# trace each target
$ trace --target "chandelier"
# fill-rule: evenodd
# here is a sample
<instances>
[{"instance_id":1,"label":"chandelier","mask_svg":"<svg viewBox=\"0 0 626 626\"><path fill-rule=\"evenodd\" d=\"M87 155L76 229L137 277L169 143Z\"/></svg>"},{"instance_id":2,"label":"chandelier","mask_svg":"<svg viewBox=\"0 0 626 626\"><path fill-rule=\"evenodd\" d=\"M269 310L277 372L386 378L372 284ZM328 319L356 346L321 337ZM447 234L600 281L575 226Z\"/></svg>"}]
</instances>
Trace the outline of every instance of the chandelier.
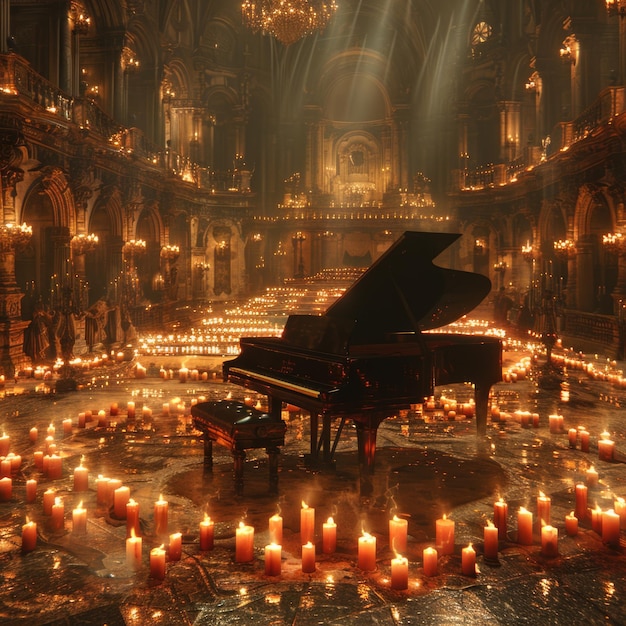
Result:
<instances>
[{"instance_id":1,"label":"chandelier","mask_svg":"<svg viewBox=\"0 0 626 626\"><path fill-rule=\"evenodd\" d=\"M260 31L273 36L286 46L325 28L337 8L335 0L244 0L241 7L243 23L254 32Z\"/></svg>"}]
</instances>

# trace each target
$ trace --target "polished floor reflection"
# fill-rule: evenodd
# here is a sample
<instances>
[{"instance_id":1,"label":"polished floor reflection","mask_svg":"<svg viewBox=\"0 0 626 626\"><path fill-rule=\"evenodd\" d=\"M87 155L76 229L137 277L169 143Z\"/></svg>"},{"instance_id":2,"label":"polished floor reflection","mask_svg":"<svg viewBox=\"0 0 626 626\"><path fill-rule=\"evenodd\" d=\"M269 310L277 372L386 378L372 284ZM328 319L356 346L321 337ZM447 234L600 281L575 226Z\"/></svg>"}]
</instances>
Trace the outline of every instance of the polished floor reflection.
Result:
<instances>
[{"instance_id":1,"label":"polished floor reflection","mask_svg":"<svg viewBox=\"0 0 626 626\"><path fill-rule=\"evenodd\" d=\"M473 420L445 413L442 402L433 411L413 412L384 421L379 430L374 496L366 501L359 498L355 432L349 426L344 429L333 469L308 470L302 459L309 445L307 416L294 411L288 415L286 444L282 450L278 495L269 492L266 453L251 449L245 465L244 495L235 496L230 453L215 445L213 474L203 471L203 443L192 427L189 409L193 402L244 393L217 380L162 379L158 375L134 380L130 362L114 363L91 370L76 393L45 393L47 387L30 378L7 383L0 403L1 425L14 459L11 496L0 504L0 619L7 624L296 624L625 624L626 562L623 532L604 538L598 519L626 498L626 447L622 422L626 393L616 372L620 366L592 356L593 371L567 365L561 388L539 387L536 368L515 382L502 382L494 388L495 411L485 440L477 440ZM115 513L115 489L124 485L139 508L140 563L131 568L127 555L127 522ZM408 589L393 589L389 522L394 515L407 521ZM303 572L301 518L303 505L315 510L315 570ZM280 574L266 575L265 548L270 542L269 517L282 517ZM549 524L558 530L557 554L542 546L538 499L543 493L550 501ZM54 479L37 468L35 453L52 444L62 460L61 477ZM494 523L495 504L500 498L507 504L506 524L490 559L486 527ZM576 507L575 484L586 485L587 503L576 534L566 533L566 518ZM254 529L252 561L238 562L237 532L241 523ZM376 539L374 570L360 568L359 539L366 533ZM518 516L521 506L533 514L532 544L518 543ZM455 523L451 553L437 543L437 523L444 515ZM61 527L54 529L55 515L44 513L44 492L51 489L64 507ZM323 553L323 524L333 516L338 540L333 553ZM200 550L200 524L207 515L215 523L212 549ZM22 550L22 531L28 520L38 525L35 549ZM471 544L476 553L476 575L463 575L463 550ZM149 552L162 546L166 553L165 578L159 579ZM467 402L472 393L462 385L437 392L458 403ZM167 529L157 532L154 503L167 501ZM88 490L74 490L74 469L82 465L88 471ZM604 437L614 442L613 460L599 459L598 441ZM437 548L436 572L425 575L424 549ZM87 515L86 532L75 530L73 515L81 501ZM215 370L216 361L187 359L186 366ZM508 350L504 364L511 367L527 354ZM180 558L168 556L179 532L182 548ZM29 503L26 482L37 479L36 496ZM589 433L589 452L580 449L583 428ZM550 416L562 415L562 425L550 427ZM129 400L135 403L136 418L127 417ZM181 362L156 362L176 371ZM79 424L87 410L93 413L83 429Z\"/></svg>"}]
</instances>

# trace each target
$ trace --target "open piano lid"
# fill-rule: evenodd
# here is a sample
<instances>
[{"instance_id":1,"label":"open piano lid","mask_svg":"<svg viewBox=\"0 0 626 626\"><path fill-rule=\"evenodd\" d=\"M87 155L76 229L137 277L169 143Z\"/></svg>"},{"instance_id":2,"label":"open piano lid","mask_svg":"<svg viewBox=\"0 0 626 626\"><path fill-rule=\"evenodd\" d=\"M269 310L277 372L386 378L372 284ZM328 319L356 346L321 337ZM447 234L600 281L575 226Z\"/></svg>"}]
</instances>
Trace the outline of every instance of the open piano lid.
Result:
<instances>
[{"instance_id":1,"label":"open piano lid","mask_svg":"<svg viewBox=\"0 0 626 626\"><path fill-rule=\"evenodd\" d=\"M354 344L377 341L388 341L391 334L412 333L444 326L455 321L472 310L487 296L491 289L491 280L480 274L444 268L434 265L433 260L462 235L455 233L421 232L407 231L377 260L366 271L338 300L328 307L325 314L342 324L349 323L352 327L350 342Z\"/></svg>"}]
</instances>

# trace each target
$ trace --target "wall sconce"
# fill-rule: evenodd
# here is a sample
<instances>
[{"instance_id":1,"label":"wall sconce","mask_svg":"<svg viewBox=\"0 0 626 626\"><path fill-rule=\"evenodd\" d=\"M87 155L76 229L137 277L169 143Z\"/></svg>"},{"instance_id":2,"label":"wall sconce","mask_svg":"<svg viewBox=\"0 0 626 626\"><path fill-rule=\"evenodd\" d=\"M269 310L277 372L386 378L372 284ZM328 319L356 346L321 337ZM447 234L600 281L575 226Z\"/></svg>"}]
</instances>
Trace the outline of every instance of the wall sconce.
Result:
<instances>
[{"instance_id":1,"label":"wall sconce","mask_svg":"<svg viewBox=\"0 0 626 626\"><path fill-rule=\"evenodd\" d=\"M562 46L560 50L560 55L561 59L564 63L568 63L575 64L576 60L575 55L576 38L570 35L562 42Z\"/></svg>"},{"instance_id":2,"label":"wall sconce","mask_svg":"<svg viewBox=\"0 0 626 626\"><path fill-rule=\"evenodd\" d=\"M605 0L607 12L609 16L614 16L619 14L620 18L624 18L626 15L626 6L620 2L622 0Z\"/></svg>"},{"instance_id":3,"label":"wall sconce","mask_svg":"<svg viewBox=\"0 0 626 626\"><path fill-rule=\"evenodd\" d=\"M124 46L121 53L121 63L123 71L133 71L138 69L140 64L136 54L133 50L126 46Z\"/></svg>"},{"instance_id":4,"label":"wall sconce","mask_svg":"<svg viewBox=\"0 0 626 626\"><path fill-rule=\"evenodd\" d=\"M86 15L82 6L76 2L71 2L71 11L74 23L73 32L78 35L84 35L88 33L91 21L91 18Z\"/></svg>"}]
</instances>

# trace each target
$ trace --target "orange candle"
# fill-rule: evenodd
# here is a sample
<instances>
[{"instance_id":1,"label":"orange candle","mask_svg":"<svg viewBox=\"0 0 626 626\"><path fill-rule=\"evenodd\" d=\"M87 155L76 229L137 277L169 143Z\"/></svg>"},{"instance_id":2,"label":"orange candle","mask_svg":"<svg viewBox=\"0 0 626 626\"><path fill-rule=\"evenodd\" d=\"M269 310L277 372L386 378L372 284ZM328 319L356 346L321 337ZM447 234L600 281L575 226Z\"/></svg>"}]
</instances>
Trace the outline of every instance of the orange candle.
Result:
<instances>
[{"instance_id":1,"label":"orange candle","mask_svg":"<svg viewBox=\"0 0 626 626\"><path fill-rule=\"evenodd\" d=\"M501 540L506 538L508 518L508 504L501 498L494 503L494 524L498 529L498 535Z\"/></svg>"},{"instance_id":2,"label":"orange candle","mask_svg":"<svg viewBox=\"0 0 626 626\"><path fill-rule=\"evenodd\" d=\"M2 477L0 480L0 502L6 502L11 500L12 496L12 479L9 477Z\"/></svg>"},{"instance_id":3,"label":"orange candle","mask_svg":"<svg viewBox=\"0 0 626 626\"><path fill-rule=\"evenodd\" d=\"M436 520L436 546L440 554L452 554L454 551L454 542L455 522L444 515L443 518Z\"/></svg>"},{"instance_id":4,"label":"orange candle","mask_svg":"<svg viewBox=\"0 0 626 626\"><path fill-rule=\"evenodd\" d=\"M614 510L610 509L602 512L602 541L609 546L619 546L620 536L620 517Z\"/></svg>"},{"instance_id":5,"label":"orange candle","mask_svg":"<svg viewBox=\"0 0 626 626\"><path fill-rule=\"evenodd\" d=\"M56 493L54 489L49 488L44 492L43 497L43 511L44 515L49 516L52 514L52 507L55 501Z\"/></svg>"},{"instance_id":6,"label":"orange candle","mask_svg":"<svg viewBox=\"0 0 626 626\"><path fill-rule=\"evenodd\" d=\"M88 469L82 465L82 458L80 465L74 469L73 478L73 490L77 492L88 491Z\"/></svg>"},{"instance_id":7,"label":"orange candle","mask_svg":"<svg viewBox=\"0 0 626 626\"><path fill-rule=\"evenodd\" d=\"M26 502L31 503L36 500L37 492L37 486L38 484L36 479L28 479L26 482Z\"/></svg>"},{"instance_id":8,"label":"orange candle","mask_svg":"<svg viewBox=\"0 0 626 626\"><path fill-rule=\"evenodd\" d=\"M62 530L64 527L64 503L62 498L56 497L53 506L52 504L51 519L51 529L54 531Z\"/></svg>"},{"instance_id":9,"label":"orange candle","mask_svg":"<svg viewBox=\"0 0 626 626\"><path fill-rule=\"evenodd\" d=\"M161 535L166 534L168 529L168 503L161 495L154 505L154 519L155 535Z\"/></svg>"},{"instance_id":10,"label":"orange candle","mask_svg":"<svg viewBox=\"0 0 626 626\"><path fill-rule=\"evenodd\" d=\"M405 557L397 555L396 557L391 560L391 588L397 590L404 590L408 588L408 561Z\"/></svg>"},{"instance_id":11,"label":"orange candle","mask_svg":"<svg viewBox=\"0 0 626 626\"><path fill-rule=\"evenodd\" d=\"M10 447L10 436L5 433L4 432L0 438L0 456L5 456L8 454Z\"/></svg>"},{"instance_id":12,"label":"orange candle","mask_svg":"<svg viewBox=\"0 0 626 626\"><path fill-rule=\"evenodd\" d=\"M87 530L87 511L83 506L83 502L81 501L76 508L73 509L72 514L72 529L74 533L79 534L85 534Z\"/></svg>"},{"instance_id":13,"label":"orange candle","mask_svg":"<svg viewBox=\"0 0 626 626\"><path fill-rule=\"evenodd\" d=\"M126 519L127 509L127 505L130 499L130 489L126 486L121 486L114 490L113 510L114 516L118 519Z\"/></svg>"},{"instance_id":14,"label":"orange candle","mask_svg":"<svg viewBox=\"0 0 626 626\"><path fill-rule=\"evenodd\" d=\"M323 523L322 551L326 554L331 554L335 552L336 548L337 526L334 521L333 517L329 517L325 523Z\"/></svg>"},{"instance_id":15,"label":"orange candle","mask_svg":"<svg viewBox=\"0 0 626 626\"><path fill-rule=\"evenodd\" d=\"M241 522L239 526L236 530L236 562L249 562L253 560L254 556L254 528Z\"/></svg>"},{"instance_id":16,"label":"orange candle","mask_svg":"<svg viewBox=\"0 0 626 626\"><path fill-rule=\"evenodd\" d=\"M134 569L140 567L142 559L142 538L131 534L126 540L126 562L128 566Z\"/></svg>"},{"instance_id":17,"label":"orange candle","mask_svg":"<svg viewBox=\"0 0 626 626\"><path fill-rule=\"evenodd\" d=\"M22 526L22 552L29 552L34 550L36 546L37 540L37 526L35 522L26 520L28 521Z\"/></svg>"},{"instance_id":18,"label":"orange candle","mask_svg":"<svg viewBox=\"0 0 626 626\"><path fill-rule=\"evenodd\" d=\"M466 576L475 576L476 572L476 553L471 543L468 546L462 549L462 574Z\"/></svg>"},{"instance_id":19,"label":"orange candle","mask_svg":"<svg viewBox=\"0 0 626 626\"><path fill-rule=\"evenodd\" d=\"M578 483L575 487L575 514L578 519L585 519L587 516L587 497L588 489L586 485L582 483Z\"/></svg>"},{"instance_id":20,"label":"orange candle","mask_svg":"<svg viewBox=\"0 0 626 626\"><path fill-rule=\"evenodd\" d=\"M312 542L308 542L302 546L302 571L305 573L311 573L315 572L316 566L316 557L315 546Z\"/></svg>"},{"instance_id":21,"label":"orange candle","mask_svg":"<svg viewBox=\"0 0 626 626\"><path fill-rule=\"evenodd\" d=\"M428 547L423 550L423 565L424 575L429 577L437 575L438 563L438 554L436 548Z\"/></svg>"},{"instance_id":22,"label":"orange candle","mask_svg":"<svg viewBox=\"0 0 626 626\"><path fill-rule=\"evenodd\" d=\"M139 503L130 497L126 505L126 525L127 531L126 535L127 537L140 535Z\"/></svg>"},{"instance_id":23,"label":"orange candle","mask_svg":"<svg viewBox=\"0 0 626 626\"><path fill-rule=\"evenodd\" d=\"M303 545L309 542L313 543L315 539L314 535L315 513L315 509L308 506L306 503L302 502L300 532L302 545Z\"/></svg>"},{"instance_id":24,"label":"orange candle","mask_svg":"<svg viewBox=\"0 0 626 626\"><path fill-rule=\"evenodd\" d=\"M269 518L269 532L270 542L274 544L281 545L283 536L283 518L279 514L275 514Z\"/></svg>"},{"instance_id":25,"label":"orange candle","mask_svg":"<svg viewBox=\"0 0 626 626\"><path fill-rule=\"evenodd\" d=\"M616 513L620 516L620 524L621 528L626 528L626 500L621 497L616 497L614 501L614 509Z\"/></svg>"},{"instance_id":26,"label":"orange candle","mask_svg":"<svg viewBox=\"0 0 626 626\"><path fill-rule=\"evenodd\" d=\"M598 441L598 445L599 459L602 460L611 462L614 460L614 456L615 442L609 438L609 433L604 432L601 436L602 438Z\"/></svg>"},{"instance_id":27,"label":"orange candle","mask_svg":"<svg viewBox=\"0 0 626 626\"><path fill-rule=\"evenodd\" d=\"M163 545L156 547L151 550L149 558L150 574L151 577L158 580L162 580L165 578L166 568L166 552Z\"/></svg>"},{"instance_id":28,"label":"orange candle","mask_svg":"<svg viewBox=\"0 0 626 626\"><path fill-rule=\"evenodd\" d=\"M558 529L548 524L541 527L541 551L544 556L553 557L558 555Z\"/></svg>"},{"instance_id":29,"label":"orange candle","mask_svg":"<svg viewBox=\"0 0 626 626\"><path fill-rule=\"evenodd\" d=\"M570 428L568 431L568 437L569 447L573 449L577 448L578 430L575 428Z\"/></svg>"},{"instance_id":30,"label":"orange candle","mask_svg":"<svg viewBox=\"0 0 626 626\"><path fill-rule=\"evenodd\" d=\"M407 549L408 523L407 519L398 518L395 514L394 517L389 520L389 545L392 551L398 554L402 554L406 553Z\"/></svg>"},{"instance_id":31,"label":"orange candle","mask_svg":"<svg viewBox=\"0 0 626 626\"><path fill-rule=\"evenodd\" d=\"M488 521L488 525L484 527L484 558L491 560L498 560L498 548L499 544L498 533L498 528Z\"/></svg>"},{"instance_id":32,"label":"orange candle","mask_svg":"<svg viewBox=\"0 0 626 626\"><path fill-rule=\"evenodd\" d=\"M364 571L372 571L376 569L376 538L368 533L364 532L358 540L358 567Z\"/></svg>"},{"instance_id":33,"label":"orange candle","mask_svg":"<svg viewBox=\"0 0 626 626\"><path fill-rule=\"evenodd\" d=\"M533 542L533 514L524 507L520 507L517 518L518 526L517 542L523 545L531 545Z\"/></svg>"},{"instance_id":34,"label":"orange candle","mask_svg":"<svg viewBox=\"0 0 626 626\"><path fill-rule=\"evenodd\" d=\"M127 419L133 419L136 417L136 413L135 402L133 401L128 401L127 404Z\"/></svg>"},{"instance_id":35,"label":"orange candle","mask_svg":"<svg viewBox=\"0 0 626 626\"><path fill-rule=\"evenodd\" d=\"M282 547L278 544L272 543L265 546L265 574L268 576L277 576L281 574Z\"/></svg>"},{"instance_id":36,"label":"orange candle","mask_svg":"<svg viewBox=\"0 0 626 626\"><path fill-rule=\"evenodd\" d=\"M565 516L565 526L566 532L569 536L573 536L577 535L578 531L578 519L575 514L573 510L571 513Z\"/></svg>"},{"instance_id":37,"label":"orange candle","mask_svg":"<svg viewBox=\"0 0 626 626\"><path fill-rule=\"evenodd\" d=\"M602 509L598 505L593 509L591 509L591 524L592 528L596 533L601 534L602 532Z\"/></svg>"},{"instance_id":38,"label":"orange candle","mask_svg":"<svg viewBox=\"0 0 626 626\"><path fill-rule=\"evenodd\" d=\"M170 561L180 561L182 554L182 534L179 532L170 534L169 538L168 553L168 557Z\"/></svg>"},{"instance_id":39,"label":"orange candle","mask_svg":"<svg viewBox=\"0 0 626 626\"><path fill-rule=\"evenodd\" d=\"M56 480L62 478L62 458L56 454L48 455L47 468L47 474L50 480ZM45 463L45 457L44 460Z\"/></svg>"},{"instance_id":40,"label":"orange candle","mask_svg":"<svg viewBox=\"0 0 626 626\"><path fill-rule=\"evenodd\" d=\"M107 504L107 494L109 478L99 475L96 481L96 498L98 504Z\"/></svg>"},{"instance_id":41,"label":"orange candle","mask_svg":"<svg viewBox=\"0 0 626 626\"><path fill-rule=\"evenodd\" d=\"M594 487L598 485L599 481L599 476L593 465L586 471L586 482L589 487Z\"/></svg>"},{"instance_id":42,"label":"orange candle","mask_svg":"<svg viewBox=\"0 0 626 626\"><path fill-rule=\"evenodd\" d=\"M551 518L551 498L547 496L542 492L537 497L537 516L539 524L550 524Z\"/></svg>"},{"instance_id":43,"label":"orange candle","mask_svg":"<svg viewBox=\"0 0 626 626\"><path fill-rule=\"evenodd\" d=\"M587 430L583 429L579 430L580 440L580 445L581 451L585 452L589 452L590 434Z\"/></svg>"},{"instance_id":44,"label":"orange candle","mask_svg":"<svg viewBox=\"0 0 626 626\"><path fill-rule=\"evenodd\" d=\"M200 537L199 536L200 550L204 551L213 549L214 545L214 522L205 512L204 519L200 523L199 527Z\"/></svg>"},{"instance_id":45,"label":"orange candle","mask_svg":"<svg viewBox=\"0 0 626 626\"><path fill-rule=\"evenodd\" d=\"M31 442L36 442L38 437L38 430L36 427L32 427L29 432L29 438Z\"/></svg>"}]
</instances>

